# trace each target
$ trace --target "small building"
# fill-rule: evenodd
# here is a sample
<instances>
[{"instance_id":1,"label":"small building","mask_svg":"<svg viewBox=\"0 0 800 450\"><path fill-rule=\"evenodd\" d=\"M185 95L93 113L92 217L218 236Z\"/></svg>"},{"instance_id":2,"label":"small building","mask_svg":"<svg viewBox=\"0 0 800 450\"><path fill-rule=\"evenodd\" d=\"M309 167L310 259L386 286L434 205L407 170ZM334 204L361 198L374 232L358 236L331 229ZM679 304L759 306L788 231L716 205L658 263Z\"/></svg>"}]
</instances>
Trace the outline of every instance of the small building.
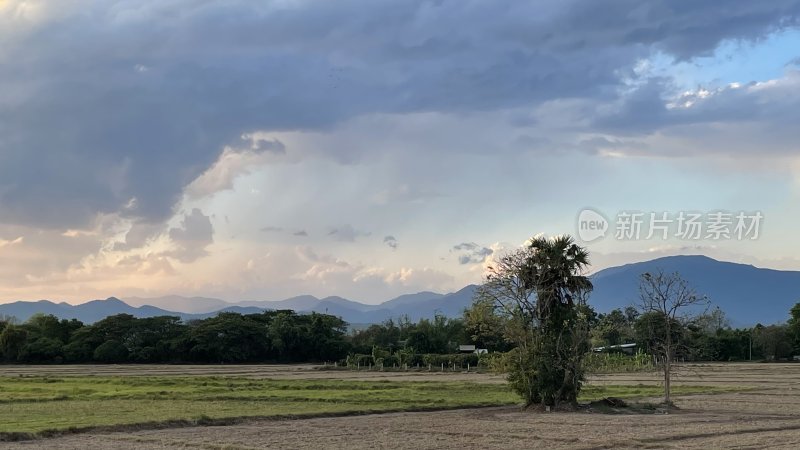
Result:
<instances>
[{"instance_id":1,"label":"small building","mask_svg":"<svg viewBox=\"0 0 800 450\"><path fill-rule=\"evenodd\" d=\"M633 355L636 350L637 344L633 343L628 343L630 344L626 344L607 346L593 348L592 351L598 353L613 351L620 351L626 354Z\"/></svg>"},{"instance_id":2,"label":"small building","mask_svg":"<svg viewBox=\"0 0 800 450\"><path fill-rule=\"evenodd\" d=\"M484 354L488 353L488 349L479 348L478 349L476 345L459 345L458 352L461 353L472 353L480 355L480 354Z\"/></svg>"}]
</instances>

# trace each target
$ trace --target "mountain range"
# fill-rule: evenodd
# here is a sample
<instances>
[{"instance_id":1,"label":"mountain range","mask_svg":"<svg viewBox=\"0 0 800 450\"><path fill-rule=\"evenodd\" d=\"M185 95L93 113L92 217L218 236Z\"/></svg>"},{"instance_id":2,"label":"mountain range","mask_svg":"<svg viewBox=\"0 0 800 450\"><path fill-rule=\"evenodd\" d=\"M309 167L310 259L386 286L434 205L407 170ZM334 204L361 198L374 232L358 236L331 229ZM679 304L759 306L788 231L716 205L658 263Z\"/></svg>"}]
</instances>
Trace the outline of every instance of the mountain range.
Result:
<instances>
[{"instance_id":1,"label":"mountain range","mask_svg":"<svg viewBox=\"0 0 800 450\"><path fill-rule=\"evenodd\" d=\"M800 302L800 272L758 268L751 265L720 261L705 256L693 255L667 257L605 269L596 273L592 278L594 287L589 303L599 312L627 306L636 303L639 297L638 280L642 273L662 270L666 273L678 272L700 294L708 297L712 307L719 307L726 315L733 326L751 326L758 323L765 324L784 323L789 317L789 311L794 304Z\"/></svg>"},{"instance_id":2,"label":"mountain range","mask_svg":"<svg viewBox=\"0 0 800 450\"><path fill-rule=\"evenodd\" d=\"M290 309L300 312L319 312L339 316L351 324L379 323L386 319L407 316L413 321L439 314L457 318L471 303L477 285L469 285L456 292L445 294L426 292L403 295L377 305L369 305L336 296L321 298L305 295L278 301L244 301L233 303L214 298L170 296L151 298L132 297L123 299L112 298L75 305L44 300L33 302L22 301L0 305L0 315L13 316L22 321L37 313L52 314L61 318L76 318L86 323L91 323L113 314L126 313L138 317L165 315L178 316L185 320L206 318L223 311L255 313L268 309ZM708 296L714 306L721 307L734 326L779 323L786 321L790 307L800 300L800 272L765 269L743 264L719 261L703 256L673 256L601 270L591 276L595 288L588 301L599 313L635 304L638 298L638 280L641 273L657 271L678 272L701 294Z\"/></svg>"}]
</instances>

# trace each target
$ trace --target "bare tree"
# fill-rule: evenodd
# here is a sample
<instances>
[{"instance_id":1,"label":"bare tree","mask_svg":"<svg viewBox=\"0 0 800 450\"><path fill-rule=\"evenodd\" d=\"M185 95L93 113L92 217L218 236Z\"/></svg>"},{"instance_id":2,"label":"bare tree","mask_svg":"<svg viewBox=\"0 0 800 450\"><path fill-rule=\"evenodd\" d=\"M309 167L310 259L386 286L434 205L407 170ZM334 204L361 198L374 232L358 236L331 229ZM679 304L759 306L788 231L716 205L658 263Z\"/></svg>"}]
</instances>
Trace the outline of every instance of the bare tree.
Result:
<instances>
[{"instance_id":1,"label":"bare tree","mask_svg":"<svg viewBox=\"0 0 800 450\"><path fill-rule=\"evenodd\" d=\"M639 309L650 318L651 349L657 352L663 361L662 367L664 375L665 403L667 407L671 406L671 382L672 366L679 343L676 334L684 324L688 323L692 317L698 314L698 308L708 304L707 297L699 295L677 272L668 274L659 270L655 273L645 273L641 275L639 288L640 294Z\"/></svg>"}]
</instances>

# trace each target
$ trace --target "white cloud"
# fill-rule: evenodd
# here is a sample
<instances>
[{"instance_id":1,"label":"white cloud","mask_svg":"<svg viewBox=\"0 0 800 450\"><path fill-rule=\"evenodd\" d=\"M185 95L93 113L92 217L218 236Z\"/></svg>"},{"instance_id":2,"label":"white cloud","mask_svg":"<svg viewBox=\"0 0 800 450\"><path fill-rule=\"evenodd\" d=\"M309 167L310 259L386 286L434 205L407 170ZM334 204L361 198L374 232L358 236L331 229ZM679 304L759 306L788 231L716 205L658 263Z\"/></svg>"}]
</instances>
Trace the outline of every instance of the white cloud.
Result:
<instances>
[{"instance_id":1,"label":"white cloud","mask_svg":"<svg viewBox=\"0 0 800 450\"><path fill-rule=\"evenodd\" d=\"M191 200L209 196L221 191L233 189L234 181L239 177L247 174L272 160L277 155L285 154L285 145L277 139L271 139L255 134L246 134L241 137L248 145L243 148L226 147L215 163L207 170L186 187L185 193Z\"/></svg>"},{"instance_id":2,"label":"white cloud","mask_svg":"<svg viewBox=\"0 0 800 450\"><path fill-rule=\"evenodd\" d=\"M23 242L24 238L21 236L12 240L8 240L0 239L0 248L13 245L20 244Z\"/></svg>"}]
</instances>

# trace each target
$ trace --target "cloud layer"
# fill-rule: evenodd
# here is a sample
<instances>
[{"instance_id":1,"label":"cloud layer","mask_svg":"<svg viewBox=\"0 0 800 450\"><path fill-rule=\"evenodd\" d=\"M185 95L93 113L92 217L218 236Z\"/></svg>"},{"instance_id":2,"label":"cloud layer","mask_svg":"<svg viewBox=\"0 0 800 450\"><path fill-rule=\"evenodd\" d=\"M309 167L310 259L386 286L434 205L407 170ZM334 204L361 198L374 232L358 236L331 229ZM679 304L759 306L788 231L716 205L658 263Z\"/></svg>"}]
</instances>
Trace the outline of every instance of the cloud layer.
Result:
<instances>
[{"instance_id":1,"label":"cloud layer","mask_svg":"<svg viewBox=\"0 0 800 450\"><path fill-rule=\"evenodd\" d=\"M564 232L574 211L591 203L622 209L681 197L715 208L752 200L783 213L783 223L793 223L786 212L800 179L796 125L800 118L800 76L796 51L776 51L777 76L722 84L712 72L700 86L680 80L680 65L703 66L724 45L754 46L799 28L800 0L661 1L469 1L457 0L389 2L368 0L270 2L162 0L73 1L9 0L0 3L0 239L0 261L14 265L13 277L33 284L61 283L68 297L100 279L133 281L141 273L159 274L165 281L152 289L229 289L221 279L202 285L203 275L228 267L242 268L252 295L276 292L266 267L297 283L284 289L303 290L322 278L340 288L355 284L375 293L417 286L451 288L475 279L475 269L493 255L494 248L474 243L522 239L537 231ZM739 174L763 169L766 182L745 192L717 168L722 165ZM677 180L673 196L656 198L641 187L662 179ZM276 254L292 258L285 273L276 269ZM187 276L189 264L201 275Z\"/></svg>"}]
</instances>

